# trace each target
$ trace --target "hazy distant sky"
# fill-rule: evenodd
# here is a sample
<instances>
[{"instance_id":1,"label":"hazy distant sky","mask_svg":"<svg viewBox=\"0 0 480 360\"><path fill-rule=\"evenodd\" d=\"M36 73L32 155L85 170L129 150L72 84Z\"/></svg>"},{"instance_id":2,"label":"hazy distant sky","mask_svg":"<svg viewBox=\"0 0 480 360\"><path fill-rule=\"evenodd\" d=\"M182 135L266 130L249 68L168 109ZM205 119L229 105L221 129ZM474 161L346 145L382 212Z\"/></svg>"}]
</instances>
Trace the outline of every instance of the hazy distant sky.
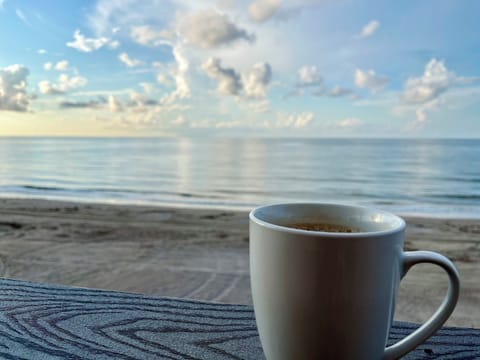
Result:
<instances>
[{"instance_id":1,"label":"hazy distant sky","mask_svg":"<svg viewBox=\"0 0 480 360\"><path fill-rule=\"evenodd\" d=\"M376 136L480 137L480 0L422 0L389 1L319 0L96 0L0 0L0 135L48 135L109 136L180 135L337 136Z\"/></svg>"}]
</instances>

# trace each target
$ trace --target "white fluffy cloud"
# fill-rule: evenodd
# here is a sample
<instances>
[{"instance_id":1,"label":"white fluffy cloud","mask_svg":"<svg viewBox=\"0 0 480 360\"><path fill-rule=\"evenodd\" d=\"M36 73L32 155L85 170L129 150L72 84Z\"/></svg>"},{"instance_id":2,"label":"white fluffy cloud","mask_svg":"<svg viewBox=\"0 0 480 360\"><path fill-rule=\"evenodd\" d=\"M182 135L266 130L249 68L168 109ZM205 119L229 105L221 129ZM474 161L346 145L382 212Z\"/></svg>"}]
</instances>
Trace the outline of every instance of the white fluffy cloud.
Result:
<instances>
[{"instance_id":1,"label":"white fluffy cloud","mask_svg":"<svg viewBox=\"0 0 480 360\"><path fill-rule=\"evenodd\" d=\"M313 65L312 66L304 65L298 71L299 81L299 85L302 86L311 86L320 84L322 80L319 74L317 67Z\"/></svg>"},{"instance_id":2,"label":"white fluffy cloud","mask_svg":"<svg viewBox=\"0 0 480 360\"><path fill-rule=\"evenodd\" d=\"M473 85L480 83L480 77L468 77L458 76L454 73L448 70L443 61L433 58L425 65L424 72L420 77L410 77L405 83L402 98L403 102L408 106L416 106L415 112L418 122L422 123L426 120L428 112L438 109L441 106L442 94L446 93L450 88Z\"/></svg>"},{"instance_id":3,"label":"white fluffy cloud","mask_svg":"<svg viewBox=\"0 0 480 360\"><path fill-rule=\"evenodd\" d=\"M165 95L160 101L163 105L174 106L175 100L186 99L191 96L191 92L188 77L190 65L189 61L185 55L184 50L181 45L175 45L172 50L175 62L166 66L162 63L158 62L154 62L152 66L168 73L157 73L157 82L165 86L170 86L173 80L175 87L175 89ZM145 86L141 86L145 89Z\"/></svg>"},{"instance_id":4,"label":"white fluffy cloud","mask_svg":"<svg viewBox=\"0 0 480 360\"><path fill-rule=\"evenodd\" d=\"M58 71L67 71L69 66L69 62L67 60L63 60L61 61L60 61L55 64L51 62L45 62L43 66L44 70L49 71L53 69L57 70Z\"/></svg>"},{"instance_id":5,"label":"white fluffy cloud","mask_svg":"<svg viewBox=\"0 0 480 360\"><path fill-rule=\"evenodd\" d=\"M226 68L222 67L220 59L216 58L210 58L202 65L202 69L206 72L206 74L217 81L217 91L222 94L231 95L238 95L242 89L242 85L240 80L240 76L234 69L230 68Z\"/></svg>"},{"instance_id":6,"label":"white fluffy cloud","mask_svg":"<svg viewBox=\"0 0 480 360\"><path fill-rule=\"evenodd\" d=\"M376 92L380 90L388 84L389 80L387 77L381 75L377 75L374 70L368 70L364 71L356 68L354 75L354 81L356 86L360 88L366 88L373 92Z\"/></svg>"},{"instance_id":7,"label":"white fluffy cloud","mask_svg":"<svg viewBox=\"0 0 480 360\"><path fill-rule=\"evenodd\" d=\"M166 30L162 30L156 29L148 25L142 25L140 26L132 26L130 30L130 37L136 42L142 45L147 46L157 46L165 44L170 44L171 40L174 36L173 32Z\"/></svg>"},{"instance_id":8,"label":"white fluffy cloud","mask_svg":"<svg viewBox=\"0 0 480 360\"><path fill-rule=\"evenodd\" d=\"M217 81L217 90L220 94L240 96L242 91L244 91L244 97L252 99L262 99L266 97L267 92L267 88L272 79L272 73L271 66L267 63L258 63L252 66L247 72L242 75L239 74L235 69L223 67L220 59L211 57L202 66L202 68L209 77Z\"/></svg>"},{"instance_id":9,"label":"white fluffy cloud","mask_svg":"<svg viewBox=\"0 0 480 360\"><path fill-rule=\"evenodd\" d=\"M245 95L250 98L262 98L266 97L266 88L271 81L272 77L272 73L271 66L267 63L256 63L250 70L246 75L242 76L243 83L244 87Z\"/></svg>"},{"instance_id":10,"label":"white fluffy cloud","mask_svg":"<svg viewBox=\"0 0 480 360\"><path fill-rule=\"evenodd\" d=\"M173 47L173 53L175 60L176 65L170 69L171 75L174 79L176 88L172 93L168 95L167 102L172 102L177 99L184 99L190 97L191 93L187 78L187 74L189 69L189 61L185 56L180 46Z\"/></svg>"},{"instance_id":11,"label":"white fluffy cloud","mask_svg":"<svg viewBox=\"0 0 480 360\"><path fill-rule=\"evenodd\" d=\"M361 33L360 32L360 37L364 37L363 38L372 36L377 30L379 28L380 24L377 20L372 20L363 27Z\"/></svg>"},{"instance_id":12,"label":"white fluffy cloud","mask_svg":"<svg viewBox=\"0 0 480 360\"><path fill-rule=\"evenodd\" d=\"M62 94L75 89L85 86L87 83L87 79L78 75L70 77L66 74L61 74L58 79L56 83L52 83L48 81L39 81L38 85L40 93L45 94L51 95Z\"/></svg>"},{"instance_id":13,"label":"white fluffy cloud","mask_svg":"<svg viewBox=\"0 0 480 360\"><path fill-rule=\"evenodd\" d=\"M79 30L74 31L74 41L68 42L66 44L67 46L75 49L82 52L91 52L99 49L109 43L109 39L105 37L92 38L88 38L81 34Z\"/></svg>"},{"instance_id":14,"label":"white fluffy cloud","mask_svg":"<svg viewBox=\"0 0 480 360\"><path fill-rule=\"evenodd\" d=\"M123 106L121 102L114 96L113 95L109 95L107 105L108 103L108 109L112 112L122 112L123 110Z\"/></svg>"},{"instance_id":15,"label":"white fluffy cloud","mask_svg":"<svg viewBox=\"0 0 480 360\"><path fill-rule=\"evenodd\" d=\"M249 5L248 9L248 13L251 19L257 22L262 22L267 20L275 14L279 8L280 4L280 0L255 0Z\"/></svg>"},{"instance_id":16,"label":"white fluffy cloud","mask_svg":"<svg viewBox=\"0 0 480 360\"><path fill-rule=\"evenodd\" d=\"M128 54L124 52L118 56L118 59L127 66L130 67L134 67L138 66L142 64L142 61L135 59L130 58Z\"/></svg>"},{"instance_id":17,"label":"white fluffy cloud","mask_svg":"<svg viewBox=\"0 0 480 360\"><path fill-rule=\"evenodd\" d=\"M202 48L213 48L231 43L241 39L250 42L254 40L254 36L238 26L230 20L228 16L213 10L203 10L192 14L183 19L180 23L179 29L181 34L189 44Z\"/></svg>"},{"instance_id":18,"label":"white fluffy cloud","mask_svg":"<svg viewBox=\"0 0 480 360\"><path fill-rule=\"evenodd\" d=\"M69 64L67 60L63 60L58 62L57 62L55 66L55 69L59 71L67 71L68 67Z\"/></svg>"},{"instance_id":19,"label":"white fluffy cloud","mask_svg":"<svg viewBox=\"0 0 480 360\"><path fill-rule=\"evenodd\" d=\"M439 61L435 59L431 59L426 65L422 76L418 77L411 77L406 81L403 94L404 101L408 103L424 103L434 99L449 88L448 87L455 84L457 78L454 73L448 71L443 61Z\"/></svg>"},{"instance_id":20,"label":"white fluffy cloud","mask_svg":"<svg viewBox=\"0 0 480 360\"><path fill-rule=\"evenodd\" d=\"M29 103L32 98L26 91L27 83L27 78L29 74L29 69L21 65L15 64L4 68L0 68L0 110L6 110L23 112L28 111Z\"/></svg>"}]
</instances>

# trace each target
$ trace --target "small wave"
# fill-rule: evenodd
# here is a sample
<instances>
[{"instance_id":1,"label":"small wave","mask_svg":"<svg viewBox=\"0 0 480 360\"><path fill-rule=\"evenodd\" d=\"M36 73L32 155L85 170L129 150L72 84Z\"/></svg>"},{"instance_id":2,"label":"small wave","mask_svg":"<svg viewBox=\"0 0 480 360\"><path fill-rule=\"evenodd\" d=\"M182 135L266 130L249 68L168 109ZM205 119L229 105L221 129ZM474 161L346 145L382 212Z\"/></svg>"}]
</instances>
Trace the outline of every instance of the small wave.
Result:
<instances>
[{"instance_id":1,"label":"small wave","mask_svg":"<svg viewBox=\"0 0 480 360\"><path fill-rule=\"evenodd\" d=\"M146 195L151 194L156 194L160 192L141 190L126 189L106 188L75 188L53 187L48 186L28 185L20 185L15 188L22 189L39 191L52 192L61 192L84 193L119 193L119 194L123 193L144 194ZM10 187L12 189L16 187ZM169 192L164 192L167 194Z\"/></svg>"},{"instance_id":2,"label":"small wave","mask_svg":"<svg viewBox=\"0 0 480 360\"><path fill-rule=\"evenodd\" d=\"M436 194L434 195L433 195L428 196L432 198L443 199L449 199L468 200L480 200L480 194Z\"/></svg>"},{"instance_id":3,"label":"small wave","mask_svg":"<svg viewBox=\"0 0 480 360\"><path fill-rule=\"evenodd\" d=\"M44 191L58 191L67 190L67 189L56 187L39 186L31 185L23 185L18 187L20 188L33 190Z\"/></svg>"},{"instance_id":4,"label":"small wave","mask_svg":"<svg viewBox=\"0 0 480 360\"><path fill-rule=\"evenodd\" d=\"M464 177L440 177L436 180L448 181L462 183L474 183L472 184L480 183L480 178L476 177L472 178ZM477 175L477 173L474 174Z\"/></svg>"},{"instance_id":5,"label":"small wave","mask_svg":"<svg viewBox=\"0 0 480 360\"><path fill-rule=\"evenodd\" d=\"M225 196L208 193L205 194L192 192L180 192L160 191L162 190L155 191L132 189L106 188L70 188L49 186L29 185L7 186L0 186L0 193L26 193L30 194L35 193L45 193L47 197L49 193L55 193L75 196L75 194L82 194L82 196L95 196L95 194L101 194L100 197L109 195L108 194L119 197L129 197L130 195L139 196L142 198L146 196L153 197L174 197L197 199L217 199L225 200Z\"/></svg>"}]
</instances>

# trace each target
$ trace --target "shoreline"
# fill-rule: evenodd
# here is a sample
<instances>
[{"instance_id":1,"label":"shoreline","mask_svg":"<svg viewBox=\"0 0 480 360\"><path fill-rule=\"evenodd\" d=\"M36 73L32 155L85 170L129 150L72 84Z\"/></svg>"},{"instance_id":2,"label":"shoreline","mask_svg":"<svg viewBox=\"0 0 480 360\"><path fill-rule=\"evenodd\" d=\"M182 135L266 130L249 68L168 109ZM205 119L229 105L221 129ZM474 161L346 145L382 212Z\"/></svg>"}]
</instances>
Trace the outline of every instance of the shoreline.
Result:
<instances>
[{"instance_id":1,"label":"shoreline","mask_svg":"<svg viewBox=\"0 0 480 360\"><path fill-rule=\"evenodd\" d=\"M103 204L98 203L49 200L0 198L0 267L2 276L33 281L134 292L155 295L244 304L251 304L248 261L248 210L242 210L141 205ZM479 219L438 218L401 215L407 222L405 250L428 250L440 252L451 259L459 270L462 282L461 297L454 313L446 325L480 328L480 223ZM422 323L434 312L443 299L447 286L447 277L440 269L430 265L419 265L411 269L400 285L395 319Z\"/></svg>"},{"instance_id":2,"label":"shoreline","mask_svg":"<svg viewBox=\"0 0 480 360\"><path fill-rule=\"evenodd\" d=\"M67 197L20 195L4 195L0 195L0 200L20 200L45 201L78 204L76 203L96 205L121 206L144 207L153 207L192 210L234 211L241 212L248 212L262 204L240 205L235 205L227 204L223 205L217 204L188 203L174 202L158 202L119 200L97 200L90 198L86 200L83 198ZM460 220L475 220L480 221L480 206L477 212L475 208L468 212L438 212L404 211L399 207L386 207L376 204L363 204L352 202L341 201L337 203L348 205L357 205L374 208L393 213L401 217L408 218L436 219L445 220L449 219ZM281 201L277 201L270 204L281 203ZM325 203L336 203L331 201L325 201ZM286 203L295 202L295 201L285 201ZM306 201L296 201L298 202L308 202Z\"/></svg>"}]
</instances>

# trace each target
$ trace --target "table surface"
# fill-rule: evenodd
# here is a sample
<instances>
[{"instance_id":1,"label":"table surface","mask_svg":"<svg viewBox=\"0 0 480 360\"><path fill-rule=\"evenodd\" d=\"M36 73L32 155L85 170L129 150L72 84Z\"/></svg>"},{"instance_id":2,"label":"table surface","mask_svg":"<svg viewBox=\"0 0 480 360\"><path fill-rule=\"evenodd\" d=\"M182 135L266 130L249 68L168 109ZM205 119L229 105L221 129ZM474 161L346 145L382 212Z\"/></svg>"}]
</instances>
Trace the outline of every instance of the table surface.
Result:
<instances>
[{"instance_id":1,"label":"table surface","mask_svg":"<svg viewBox=\"0 0 480 360\"><path fill-rule=\"evenodd\" d=\"M252 306L200 302L180 299L147 297L137 294L42 284L6 279L0 279L0 359L206 359L263 359L263 354L257 332ZM454 328L444 328L431 338L404 359L480 359L480 329ZM392 328L390 341L396 341L412 331L418 325L396 322Z\"/></svg>"}]
</instances>

